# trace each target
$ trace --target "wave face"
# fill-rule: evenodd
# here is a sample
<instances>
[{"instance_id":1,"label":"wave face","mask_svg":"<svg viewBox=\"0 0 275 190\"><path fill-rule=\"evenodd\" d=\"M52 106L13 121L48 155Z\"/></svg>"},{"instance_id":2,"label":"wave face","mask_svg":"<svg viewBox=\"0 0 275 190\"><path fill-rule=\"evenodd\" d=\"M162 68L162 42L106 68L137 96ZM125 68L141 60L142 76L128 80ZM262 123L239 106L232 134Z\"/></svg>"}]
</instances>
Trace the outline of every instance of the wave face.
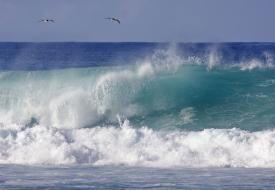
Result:
<instances>
[{"instance_id":1,"label":"wave face","mask_svg":"<svg viewBox=\"0 0 275 190\"><path fill-rule=\"evenodd\" d=\"M97 165L120 165L166 167L181 166L202 167L212 166L219 167L275 167L274 150L275 135L274 131L275 115L275 73L272 50L271 45L247 45L241 44L237 52L246 51L246 55L238 54L233 49L231 54L227 47L220 50L218 46L196 47L192 44L187 51L179 45L161 46L153 45L147 46L143 44L145 50L151 49L146 56L142 50L133 49L137 51L138 57L125 59L130 63L90 66L89 60L86 68L75 68L69 64L69 68L56 70L49 68L44 70L30 69L3 69L0 74L0 163L35 164L70 164L81 163ZM247 50L257 50L253 57ZM104 52L100 53L99 63Z\"/></svg>"}]
</instances>

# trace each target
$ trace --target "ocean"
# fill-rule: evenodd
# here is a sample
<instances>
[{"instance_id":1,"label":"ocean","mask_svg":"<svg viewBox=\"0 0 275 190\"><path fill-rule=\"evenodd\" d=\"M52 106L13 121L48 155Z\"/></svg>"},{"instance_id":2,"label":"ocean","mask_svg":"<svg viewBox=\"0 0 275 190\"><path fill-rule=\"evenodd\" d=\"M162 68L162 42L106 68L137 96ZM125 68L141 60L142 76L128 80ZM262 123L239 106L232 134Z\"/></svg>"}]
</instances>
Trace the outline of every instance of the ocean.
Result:
<instances>
[{"instance_id":1,"label":"ocean","mask_svg":"<svg viewBox=\"0 0 275 190\"><path fill-rule=\"evenodd\" d=\"M0 45L0 189L188 189L271 189L275 187L275 43L53 43L2 43Z\"/></svg>"}]
</instances>

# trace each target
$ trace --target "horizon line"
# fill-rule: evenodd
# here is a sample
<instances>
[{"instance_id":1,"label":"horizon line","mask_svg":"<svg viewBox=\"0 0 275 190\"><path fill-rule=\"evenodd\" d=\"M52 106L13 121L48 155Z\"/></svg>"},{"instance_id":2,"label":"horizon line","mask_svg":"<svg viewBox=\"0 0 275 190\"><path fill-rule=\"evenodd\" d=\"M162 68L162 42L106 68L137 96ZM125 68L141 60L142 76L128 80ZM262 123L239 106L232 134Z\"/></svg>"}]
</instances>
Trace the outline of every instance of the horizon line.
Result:
<instances>
[{"instance_id":1,"label":"horizon line","mask_svg":"<svg viewBox=\"0 0 275 190\"><path fill-rule=\"evenodd\" d=\"M198 43L196 44L203 43L211 43L215 44L228 43L275 43L275 41L219 41L221 42L215 41L188 41L184 42L182 41L178 42L172 41L0 41L0 43L169 43L167 44L172 43L170 44L177 43L190 43L188 44L194 43L192 44Z\"/></svg>"}]
</instances>

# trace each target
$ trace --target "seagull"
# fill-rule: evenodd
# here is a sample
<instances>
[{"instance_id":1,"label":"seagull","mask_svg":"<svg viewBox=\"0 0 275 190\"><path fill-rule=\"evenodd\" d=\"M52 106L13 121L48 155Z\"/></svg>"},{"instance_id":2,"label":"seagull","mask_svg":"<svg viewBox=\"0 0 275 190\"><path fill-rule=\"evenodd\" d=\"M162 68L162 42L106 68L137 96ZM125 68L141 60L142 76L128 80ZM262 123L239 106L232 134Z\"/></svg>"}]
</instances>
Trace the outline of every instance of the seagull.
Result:
<instances>
[{"instance_id":1,"label":"seagull","mask_svg":"<svg viewBox=\"0 0 275 190\"><path fill-rule=\"evenodd\" d=\"M114 17L106 17L108 18L104 18L109 20L116 21L119 25L121 23L119 19Z\"/></svg>"},{"instance_id":2,"label":"seagull","mask_svg":"<svg viewBox=\"0 0 275 190\"><path fill-rule=\"evenodd\" d=\"M53 23L56 21L53 19L42 19L40 20L39 21L39 22L50 23L50 22Z\"/></svg>"}]
</instances>

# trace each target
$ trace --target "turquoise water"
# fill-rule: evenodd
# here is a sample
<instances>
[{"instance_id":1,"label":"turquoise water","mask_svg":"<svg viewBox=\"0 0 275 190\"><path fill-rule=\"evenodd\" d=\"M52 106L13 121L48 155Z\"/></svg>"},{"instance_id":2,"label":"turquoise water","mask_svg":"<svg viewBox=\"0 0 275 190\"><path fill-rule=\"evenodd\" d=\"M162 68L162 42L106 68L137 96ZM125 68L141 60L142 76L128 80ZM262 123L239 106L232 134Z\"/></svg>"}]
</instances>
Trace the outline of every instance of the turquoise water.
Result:
<instances>
[{"instance_id":1,"label":"turquoise water","mask_svg":"<svg viewBox=\"0 0 275 190\"><path fill-rule=\"evenodd\" d=\"M209 71L205 66L179 64L173 67L162 65L155 65L144 63L139 65L119 67L101 67L81 69L74 69L51 71L5 71L0 73L1 79L0 106L2 123L14 123L27 126L32 125L31 120L38 124L67 128L91 128L99 125L118 124L118 115L122 120L127 119L136 127L146 126L150 128L158 130L162 129L171 130L175 129L196 131L209 128L237 128L250 131L258 131L274 128L275 114L274 108L275 104L275 71L271 68L248 70L237 68L218 66Z\"/></svg>"}]
</instances>

